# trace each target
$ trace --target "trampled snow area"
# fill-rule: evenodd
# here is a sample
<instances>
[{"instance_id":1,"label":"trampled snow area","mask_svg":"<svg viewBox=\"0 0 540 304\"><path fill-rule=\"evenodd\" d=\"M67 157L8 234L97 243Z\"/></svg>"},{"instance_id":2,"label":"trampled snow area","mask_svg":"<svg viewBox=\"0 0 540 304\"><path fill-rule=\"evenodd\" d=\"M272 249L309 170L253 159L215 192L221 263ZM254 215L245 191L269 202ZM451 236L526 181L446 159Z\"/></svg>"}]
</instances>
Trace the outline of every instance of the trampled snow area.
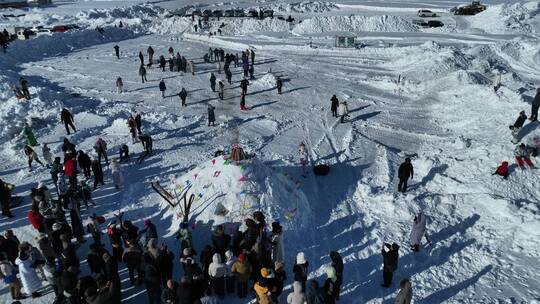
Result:
<instances>
[{"instance_id":1,"label":"trampled snow area","mask_svg":"<svg viewBox=\"0 0 540 304\"><path fill-rule=\"evenodd\" d=\"M6 54L0 53L0 179L16 185L15 194L24 198L22 205L13 208L14 219L0 218L0 230L12 229L19 238L32 242L37 234L25 218L30 206L29 190L42 180L52 189L49 171L36 164L30 173L22 148L25 141L19 134L25 121L30 124L40 143L48 143L53 153L60 156L65 131L58 118L63 106L73 112L78 132L68 137L80 149L90 152L98 136L109 142L109 155L117 156L120 145L127 144L135 157L143 151L140 143L132 144L126 122L132 112L142 113L143 131L154 138L154 154L141 164L122 164L125 182L119 191L113 187L108 167L105 176L106 185L93 192L97 206L81 212L85 222L93 211L110 221L120 211L142 229L144 219L151 219L158 227L160 240L168 244L178 257L179 244L173 236L180 217L149 185L156 180L169 189L188 185L197 198L192 223L195 248L199 253L210 240L212 225L219 223L238 224L252 211L260 208L272 220L279 219L284 225L288 293L292 283L292 266L297 252L304 251L310 263L310 276L322 284L330 250L337 250L345 260L345 272L340 303L393 303L401 278L411 277L414 303L535 303L540 301L540 171L512 167L508 181L491 174L503 160L515 164L509 128L523 109L530 115L531 102L540 84L539 2L489 1L488 10L475 16L452 16L447 10L462 1L381 1L347 0L331 2L300 1L221 3L206 0L196 6L203 11L208 6L274 7L284 15L293 14L297 21L292 25L277 19L223 18L209 22L213 32L224 22L223 37L194 32L192 19L170 15L170 9L183 9L194 3L182 1L153 3L90 1L67 3L45 8L5 11L26 16L0 19L0 26L81 24L82 30L11 43ZM232 54L250 48L256 50L255 73L246 98L247 111L239 111L241 68L232 68L233 84L226 85L223 102L209 89L209 72L224 80L215 63L203 63L202 54L217 46ZM166 56L169 46L195 63L195 75L161 71L155 66L148 69L148 82L143 84L138 76L139 54L151 45L158 55ZM380 252L383 241L401 244L399 265L392 288L382 290L382 258ZM408 245L413 215L422 210L428 217L427 231L433 243L414 254ZM450 29L424 29L413 24L415 8L428 8L442 13L440 18ZM120 264L124 303L147 303L144 287L130 285L124 264ZM411 157L415 170L408 193L397 194L397 168L405 157ZM303 141L310 157L309 165L328 164L331 170L328 176L303 175L297 146ZM213 154L219 150L228 151L236 139L254 159L231 164ZM344 124L330 114L331 95L348 102L350 114ZM335 32L355 33L360 47L348 49L334 48ZM30 82L31 101L16 99L11 88L22 75ZM523 143L540 134L539 122L527 122L519 134ZM216 127L207 127L207 104L215 106ZM181 107L177 94L183 86L188 92L187 107ZM52 303L53 293L22 303ZM285 84L282 96L277 94L274 82L279 75ZM161 78L167 83L166 98L162 98L157 86ZM114 81L123 77L125 93L117 94ZM0 303L10 303L6 287L0 293ZM495 93L493 81L500 72L502 87ZM89 241L77 250L82 260L86 256ZM183 272L176 259L174 279L178 280ZM250 303L229 296L221 303ZM120 45L120 59L115 58L113 45ZM105 26L103 36L94 30L95 25ZM128 26L122 29L112 27L120 21ZM215 212L219 202L228 212ZM89 273L86 263L82 265L83 274Z\"/></svg>"}]
</instances>

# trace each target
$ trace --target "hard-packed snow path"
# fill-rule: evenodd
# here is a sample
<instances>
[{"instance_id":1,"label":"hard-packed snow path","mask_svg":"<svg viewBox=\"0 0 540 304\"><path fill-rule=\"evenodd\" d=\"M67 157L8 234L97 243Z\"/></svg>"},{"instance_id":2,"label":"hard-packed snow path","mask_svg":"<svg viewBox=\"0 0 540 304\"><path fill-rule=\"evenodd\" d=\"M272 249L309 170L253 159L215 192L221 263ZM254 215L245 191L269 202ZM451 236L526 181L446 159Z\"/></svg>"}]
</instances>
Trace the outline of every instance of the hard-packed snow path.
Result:
<instances>
[{"instance_id":1,"label":"hard-packed snow path","mask_svg":"<svg viewBox=\"0 0 540 304\"><path fill-rule=\"evenodd\" d=\"M274 171L290 178L306 196L311 210L299 209L293 217L279 219L293 222L307 219L307 223L286 232L286 270L290 272L297 251L304 251L310 263L310 277L322 279L330 250L338 250L346 263L341 303L393 303L400 278L411 277L415 303L530 303L540 300L538 267L540 178L537 171L514 169L508 181L490 175L502 160L513 162L513 147L508 127L522 109L529 111L530 103L540 81L538 39L521 32L506 33L514 39L507 41L502 35L472 31L465 22L452 33L404 33L413 39L393 40L394 33L371 33L383 42L358 49L331 49L331 35L317 39L308 34L296 38L267 32L210 38L185 30L185 21L181 27L155 32L160 19L146 32L107 28L104 38L91 29L72 34L16 42L1 60L0 82L5 91L0 97L2 148L0 152L0 178L18 186L15 194L26 197L22 205L13 209L15 219L0 219L0 230L13 229L21 239L31 241L36 235L26 220L29 190L41 180L52 186L47 169L27 170L20 139L12 138L24 120L30 122L40 142L47 142L57 155L65 132L57 117L62 107L71 108L79 131L70 137L80 150L91 151L97 137L105 138L113 155L125 143L135 155L143 151L140 143L132 144L126 123L129 114L136 112L143 116L143 132L153 135L155 154L142 164L123 165L127 183L119 192L110 183L110 173L105 174L107 185L93 193L98 207L82 211L85 218L93 211L111 220L119 210L141 227L144 219L151 218L160 231L160 237L178 253L179 245L173 235L174 214L167 211L160 197L152 192L149 183L157 178L165 182L172 175L179 176L212 158L215 151L227 149L237 136L242 146ZM235 54L251 46L256 50L255 79L251 81L246 99L249 111L239 111L241 68L233 68L233 84L227 85L223 102L209 89L209 72L224 80L214 64L203 63L201 57L209 48L217 46ZM137 53L152 45L158 55L166 55L169 46L196 64L195 75L148 69L148 83L140 83ZM393 287L383 291L380 250L383 242L398 242L401 256ZM428 234L433 243L415 254L408 247L412 219L419 210L428 216ZM327 177L302 176L297 146L302 142L307 146L311 165L326 163L332 167ZM411 157L416 170L408 194L396 194L398 165L407 157ZM130 287L126 269L121 270L124 303L141 303L147 300L143 287ZM9 94L9 84L16 82L20 74L31 82L32 101L20 101ZM333 94L348 102L349 116L344 124L330 114L330 99ZM193 232L197 251L210 241L211 223L200 221ZM206 110L208 102L216 107L217 127L206 127ZM520 134L525 142L539 133L538 123L528 123ZM496 70L503 73L501 88L496 94L491 86ZM181 107L177 94L183 86L188 92L187 107ZM284 80L284 93L279 96L275 88L276 76ZM115 78L123 77L125 93L116 93ZM157 86L162 78L167 84L166 98L162 98ZM396 7L403 13L403 6L423 5L402 0ZM121 59L115 59L113 45L120 45ZM44 303L52 302L51 293L38 300ZM77 251L83 258L88 247L84 245ZM444 6L449 4L430 1L425 5ZM242 303L230 296L224 303ZM9 294L2 293L0 301L7 301ZM175 279L182 273L176 263ZM317 48L306 46L312 40Z\"/></svg>"}]
</instances>

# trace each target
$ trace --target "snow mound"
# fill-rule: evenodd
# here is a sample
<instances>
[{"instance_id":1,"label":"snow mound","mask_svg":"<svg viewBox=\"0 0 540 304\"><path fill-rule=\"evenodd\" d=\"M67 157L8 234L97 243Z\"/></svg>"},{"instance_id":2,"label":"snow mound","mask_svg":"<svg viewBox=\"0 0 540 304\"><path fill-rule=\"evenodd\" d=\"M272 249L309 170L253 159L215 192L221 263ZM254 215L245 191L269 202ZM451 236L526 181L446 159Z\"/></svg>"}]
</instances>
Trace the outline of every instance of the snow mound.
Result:
<instances>
[{"instance_id":1,"label":"snow mound","mask_svg":"<svg viewBox=\"0 0 540 304\"><path fill-rule=\"evenodd\" d=\"M277 18L260 20L252 18L237 18L229 20L225 21L217 21L210 22L211 31L217 31L221 24L223 22L225 23L225 27L221 28L224 35L241 35L253 33L276 32L286 32L290 30L289 23L283 20L278 20Z\"/></svg>"},{"instance_id":2,"label":"snow mound","mask_svg":"<svg viewBox=\"0 0 540 304\"><path fill-rule=\"evenodd\" d=\"M277 78L276 78L274 74L270 73L268 73L263 76L251 82L251 85L256 87L259 89L267 89L274 88L276 83Z\"/></svg>"},{"instance_id":3,"label":"snow mound","mask_svg":"<svg viewBox=\"0 0 540 304\"><path fill-rule=\"evenodd\" d=\"M293 33L298 34L320 33L327 32L360 32L364 31L371 32L415 32L419 29L403 17L386 15L376 16L361 16L353 15L351 16L319 16L305 20L294 28Z\"/></svg>"},{"instance_id":4,"label":"snow mound","mask_svg":"<svg viewBox=\"0 0 540 304\"><path fill-rule=\"evenodd\" d=\"M480 29L488 33L501 34L521 32L519 33L540 34L540 2L536 1L537 2L517 3L505 3L503 4L490 6L483 12L471 17L470 20L471 27Z\"/></svg>"},{"instance_id":5,"label":"snow mound","mask_svg":"<svg viewBox=\"0 0 540 304\"><path fill-rule=\"evenodd\" d=\"M111 23L116 23L120 21L127 25L137 25L150 23L156 19L163 17L166 13L165 9L149 4L141 4L128 7L118 7L110 9L92 9L80 12L75 15L80 22L96 25Z\"/></svg>"},{"instance_id":6,"label":"snow mound","mask_svg":"<svg viewBox=\"0 0 540 304\"><path fill-rule=\"evenodd\" d=\"M298 182L286 175L276 172L258 159L253 159L236 162L228 160L221 156L200 164L181 177L172 177L169 185L169 191L179 194L185 191L188 198L194 193L195 199L191 210L190 221L206 223L211 222L215 225L227 223L242 223L244 219L249 217L256 211L262 211L267 217L268 222L279 220L285 228L290 229L306 224L310 217L310 208L306 196L298 187ZM171 231L176 230L183 218L179 215L179 207L171 207L164 201L161 206L168 209L165 214L173 217Z\"/></svg>"},{"instance_id":7,"label":"snow mound","mask_svg":"<svg viewBox=\"0 0 540 304\"><path fill-rule=\"evenodd\" d=\"M274 10L281 13L316 13L333 11L335 10L339 10L339 8L336 4L332 2L320 1L301 1L303 2L291 3L281 3L274 7Z\"/></svg>"}]
</instances>

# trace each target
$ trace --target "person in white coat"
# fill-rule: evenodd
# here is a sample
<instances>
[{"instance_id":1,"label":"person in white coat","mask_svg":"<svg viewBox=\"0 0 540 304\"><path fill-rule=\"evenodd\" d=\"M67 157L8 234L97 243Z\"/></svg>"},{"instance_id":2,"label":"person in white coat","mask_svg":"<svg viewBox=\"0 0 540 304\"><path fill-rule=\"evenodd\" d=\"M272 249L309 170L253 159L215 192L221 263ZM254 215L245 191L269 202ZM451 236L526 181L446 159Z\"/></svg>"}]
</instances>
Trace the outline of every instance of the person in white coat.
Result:
<instances>
[{"instance_id":1,"label":"person in white coat","mask_svg":"<svg viewBox=\"0 0 540 304\"><path fill-rule=\"evenodd\" d=\"M341 101L338 108L338 114L340 115L341 119L341 123L344 123L345 117L348 117L348 111L349 113L348 106L348 105L346 101Z\"/></svg>"},{"instance_id":2,"label":"person in white coat","mask_svg":"<svg viewBox=\"0 0 540 304\"><path fill-rule=\"evenodd\" d=\"M225 295L225 278L227 271L226 265L222 263L221 257L219 253L215 253L212 258L212 262L209 266L208 273L212 281L212 285L214 292L219 298L223 298Z\"/></svg>"},{"instance_id":3,"label":"person in white coat","mask_svg":"<svg viewBox=\"0 0 540 304\"><path fill-rule=\"evenodd\" d=\"M43 143L42 148L42 154L48 169L50 167L53 161L53 156L50 149L46 143Z\"/></svg>"},{"instance_id":4,"label":"person in white coat","mask_svg":"<svg viewBox=\"0 0 540 304\"><path fill-rule=\"evenodd\" d=\"M41 296L41 293L37 291L42 287L42 283L38 276L34 267L32 267L32 262L26 252L21 251L18 258L15 260L15 264L18 266L22 284L23 290L26 294L30 295L34 298Z\"/></svg>"},{"instance_id":5,"label":"person in white coat","mask_svg":"<svg viewBox=\"0 0 540 304\"><path fill-rule=\"evenodd\" d=\"M302 286L301 282L295 281L293 284L293 292L288 295L287 299L287 303L290 304L303 304L307 303L306 300L305 294L302 290Z\"/></svg>"},{"instance_id":6,"label":"person in white coat","mask_svg":"<svg viewBox=\"0 0 540 304\"><path fill-rule=\"evenodd\" d=\"M117 158L114 158L111 163L111 171L113 182L115 186L116 190L117 189L122 185L124 181L124 177L121 168L121 166Z\"/></svg>"},{"instance_id":7,"label":"person in white coat","mask_svg":"<svg viewBox=\"0 0 540 304\"><path fill-rule=\"evenodd\" d=\"M230 250L226 251L225 254L226 262L225 260L226 274L226 289L227 293L234 293L235 291L236 283L236 279L235 274L232 273L232 267L236 261L236 259L233 254L234 253Z\"/></svg>"},{"instance_id":8,"label":"person in white coat","mask_svg":"<svg viewBox=\"0 0 540 304\"><path fill-rule=\"evenodd\" d=\"M283 231L282 227L279 222L273 222L272 225L272 230L270 240L271 240L272 248L272 261L273 263L280 262L284 262L284 256L283 235Z\"/></svg>"},{"instance_id":9,"label":"person in white coat","mask_svg":"<svg viewBox=\"0 0 540 304\"><path fill-rule=\"evenodd\" d=\"M426 239L429 244L429 240L428 237L426 233L426 226L427 220L425 215L421 212L419 212L415 217L413 221L412 230L411 229L410 240L411 250L415 251L419 251L420 245L421 245L421 241L425 234Z\"/></svg>"},{"instance_id":10,"label":"person in white coat","mask_svg":"<svg viewBox=\"0 0 540 304\"><path fill-rule=\"evenodd\" d=\"M409 279L405 278L400 283L400 288L401 288L398 294L395 299L395 304L410 304L412 300L412 288L411 283Z\"/></svg>"}]
</instances>

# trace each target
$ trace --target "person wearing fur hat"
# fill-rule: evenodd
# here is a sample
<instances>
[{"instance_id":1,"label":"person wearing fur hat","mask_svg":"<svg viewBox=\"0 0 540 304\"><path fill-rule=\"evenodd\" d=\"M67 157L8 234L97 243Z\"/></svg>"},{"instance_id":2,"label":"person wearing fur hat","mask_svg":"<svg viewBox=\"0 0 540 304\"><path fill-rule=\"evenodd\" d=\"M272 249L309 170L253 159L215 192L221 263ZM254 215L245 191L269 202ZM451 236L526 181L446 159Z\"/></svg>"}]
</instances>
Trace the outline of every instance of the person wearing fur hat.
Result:
<instances>
[{"instance_id":1,"label":"person wearing fur hat","mask_svg":"<svg viewBox=\"0 0 540 304\"><path fill-rule=\"evenodd\" d=\"M270 240L272 247L272 262L274 263L279 262L283 262L284 260L283 232L282 227L279 222L273 222L272 225L272 229L271 233Z\"/></svg>"},{"instance_id":2,"label":"person wearing fur hat","mask_svg":"<svg viewBox=\"0 0 540 304\"><path fill-rule=\"evenodd\" d=\"M245 253L241 252L232 267L231 272L236 276L237 288L237 294L239 298L246 298L248 291L248 282L252 269L250 264Z\"/></svg>"},{"instance_id":3,"label":"person wearing fur hat","mask_svg":"<svg viewBox=\"0 0 540 304\"><path fill-rule=\"evenodd\" d=\"M309 263L307 262L305 258L305 254L303 252L299 252L296 257L296 261L293 267L294 279L294 281L299 281L302 285L302 290L305 290L305 284L307 280Z\"/></svg>"}]
</instances>

